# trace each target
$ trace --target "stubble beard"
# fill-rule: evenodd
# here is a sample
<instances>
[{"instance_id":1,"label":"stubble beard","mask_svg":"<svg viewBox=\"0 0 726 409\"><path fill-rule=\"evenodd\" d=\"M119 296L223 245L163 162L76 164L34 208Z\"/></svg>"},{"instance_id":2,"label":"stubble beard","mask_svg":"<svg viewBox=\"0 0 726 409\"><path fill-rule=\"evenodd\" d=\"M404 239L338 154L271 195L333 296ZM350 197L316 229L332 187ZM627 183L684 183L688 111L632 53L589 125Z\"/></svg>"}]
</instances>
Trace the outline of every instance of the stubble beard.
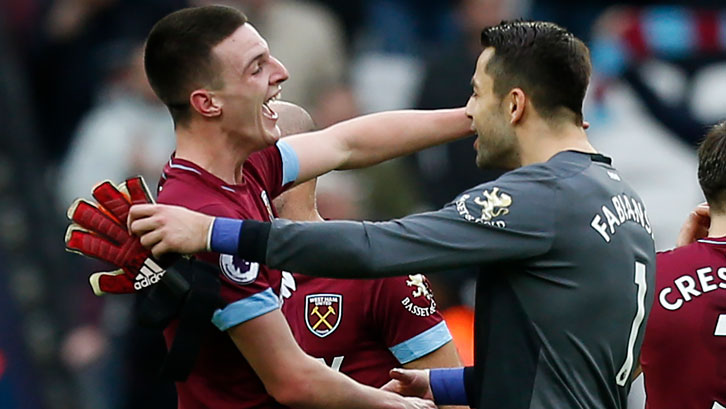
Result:
<instances>
[{"instance_id":1,"label":"stubble beard","mask_svg":"<svg viewBox=\"0 0 726 409\"><path fill-rule=\"evenodd\" d=\"M481 136L477 151L476 160L477 167L484 170L490 169L505 170L510 170L515 169L521 166L519 148L514 135L508 135L492 146L482 142Z\"/></svg>"}]
</instances>

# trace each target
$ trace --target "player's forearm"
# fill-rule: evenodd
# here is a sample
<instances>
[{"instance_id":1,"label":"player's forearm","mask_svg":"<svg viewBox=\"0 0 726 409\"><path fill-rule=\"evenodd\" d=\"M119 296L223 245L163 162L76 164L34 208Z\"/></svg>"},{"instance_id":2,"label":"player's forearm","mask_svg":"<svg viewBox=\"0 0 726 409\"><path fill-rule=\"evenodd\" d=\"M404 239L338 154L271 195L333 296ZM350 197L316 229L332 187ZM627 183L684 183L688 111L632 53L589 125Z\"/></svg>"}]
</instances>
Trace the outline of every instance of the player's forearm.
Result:
<instances>
[{"instance_id":1,"label":"player's forearm","mask_svg":"<svg viewBox=\"0 0 726 409\"><path fill-rule=\"evenodd\" d=\"M411 271L428 271L426 263L430 256L424 251L380 251L369 241L363 224L356 222L344 222L306 223L291 223L283 219L285 230L283 236L270 238L272 224L249 220L241 221L220 218L215 220L212 231L211 250L226 253L235 253L246 260L264 263L271 267L315 276L341 278L373 278L407 274ZM238 237L232 232L233 228L219 228L233 222L239 223ZM223 230L228 232L223 236L216 233Z\"/></svg>"},{"instance_id":2,"label":"player's forearm","mask_svg":"<svg viewBox=\"0 0 726 409\"><path fill-rule=\"evenodd\" d=\"M361 409L384 409L401 407L402 398L397 395L357 383L343 374L333 371L316 361L309 359L319 365L300 365L308 368L300 368L288 383L288 387L275 398L282 403L290 407L308 409L330 408Z\"/></svg>"},{"instance_id":3,"label":"player's forearm","mask_svg":"<svg viewBox=\"0 0 726 409\"><path fill-rule=\"evenodd\" d=\"M228 219L218 219L214 221L212 249L219 252L236 253L246 260L264 263L272 267L317 276L346 278L363 277L368 278L410 274L410 271L433 272L452 267L477 264L513 251L504 241L494 241L488 246L482 246L481 226L461 220L452 219L452 209L410 216L396 221L377 223L340 221L317 223L296 223L278 219L271 224L253 221L232 221ZM237 223L239 235L229 234L224 236L238 239L233 244L228 240L215 240L216 233L225 223Z\"/></svg>"},{"instance_id":4,"label":"player's forearm","mask_svg":"<svg viewBox=\"0 0 726 409\"><path fill-rule=\"evenodd\" d=\"M338 408L342 409L353 408L369 408L373 409L395 407L393 403L401 401L400 397L357 384L345 375L334 371L304 353L295 342L291 332L281 312L277 309L231 327L227 331L233 341L262 382L270 395L283 405L298 408Z\"/></svg>"},{"instance_id":5,"label":"player's forearm","mask_svg":"<svg viewBox=\"0 0 726 409\"><path fill-rule=\"evenodd\" d=\"M396 157L404 155L432 146L458 139L471 133L471 120L464 114L464 108L427 111L416 111L412 110L377 113L358 118L338 124L330 128L336 137L342 138L341 145L347 153L344 162L339 165L338 169L349 169L366 167Z\"/></svg>"}]
</instances>

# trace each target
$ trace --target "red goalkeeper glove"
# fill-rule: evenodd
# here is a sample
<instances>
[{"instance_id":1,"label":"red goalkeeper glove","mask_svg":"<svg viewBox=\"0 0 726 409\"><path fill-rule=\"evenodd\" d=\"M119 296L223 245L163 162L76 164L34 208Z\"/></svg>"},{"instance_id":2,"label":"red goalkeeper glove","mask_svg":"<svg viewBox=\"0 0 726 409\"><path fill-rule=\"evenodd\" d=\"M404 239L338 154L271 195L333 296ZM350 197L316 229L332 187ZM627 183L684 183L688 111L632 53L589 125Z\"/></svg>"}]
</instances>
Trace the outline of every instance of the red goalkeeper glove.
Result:
<instances>
[{"instance_id":1,"label":"red goalkeeper glove","mask_svg":"<svg viewBox=\"0 0 726 409\"><path fill-rule=\"evenodd\" d=\"M74 202L68 210L68 217L74 222L67 229L65 239L67 250L108 262L121 268L108 272L97 272L91 275L89 280L95 294L100 295L107 293L132 293L157 283L165 275L165 269L159 261L154 259L149 251L141 245L139 238L130 234L126 225L130 207L134 204L154 203L143 177L129 178L118 188L109 181L105 181L95 187L92 194L98 204L81 199Z\"/></svg>"}]
</instances>

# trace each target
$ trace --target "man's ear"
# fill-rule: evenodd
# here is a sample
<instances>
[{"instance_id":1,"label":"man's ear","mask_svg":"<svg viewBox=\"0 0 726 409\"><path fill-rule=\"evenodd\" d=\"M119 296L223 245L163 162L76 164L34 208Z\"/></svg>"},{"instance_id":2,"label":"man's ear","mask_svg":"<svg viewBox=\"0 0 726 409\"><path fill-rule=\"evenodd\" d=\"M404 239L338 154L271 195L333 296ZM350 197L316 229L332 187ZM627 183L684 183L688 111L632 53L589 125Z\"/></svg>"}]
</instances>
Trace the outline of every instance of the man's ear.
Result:
<instances>
[{"instance_id":1,"label":"man's ear","mask_svg":"<svg viewBox=\"0 0 726 409\"><path fill-rule=\"evenodd\" d=\"M199 89L192 92L190 96L190 103L193 109L203 116L210 118L219 116L222 112L222 103L210 91L203 89Z\"/></svg>"},{"instance_id":2,"label":"man's ear","mask_svg":"<svg viewBox=\"0 0 726 409\"><path fill-rule=\"evenodd\" d=\"M508 113L510 117L510 123L516 124L523 119L526 107L527 98L524 92L521 88L513 88L509 93L507 97L509 104L508 109Z\"/></svg>"}]
</instances>

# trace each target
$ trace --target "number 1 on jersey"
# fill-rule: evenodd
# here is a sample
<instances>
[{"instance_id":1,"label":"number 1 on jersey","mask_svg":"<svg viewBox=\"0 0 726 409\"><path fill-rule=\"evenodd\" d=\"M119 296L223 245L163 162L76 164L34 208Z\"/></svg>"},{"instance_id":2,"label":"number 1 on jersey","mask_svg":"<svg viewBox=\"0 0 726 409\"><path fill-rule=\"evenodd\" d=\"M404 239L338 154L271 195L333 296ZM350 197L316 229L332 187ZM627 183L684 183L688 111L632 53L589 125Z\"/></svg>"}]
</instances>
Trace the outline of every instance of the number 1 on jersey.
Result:
<instances>
[{"instance_id":1,"label":"number 1 on jersey","mask_svg":"<svg viewBox=\"0 0 726 409\"><path fill-rule=\"evenodd\" d=\"M718 319L714 333L715 336L726 336L726 314L720 314L718 318Z\"/></svg>"},{"instance_id":2,"label":"number 1 on jersey","mask_svg":"<svg viewBox=\"0 0 726 409\"><path fill-rule=\"evenodd\" d=\"M637 286L637 311L632 324L628 341L626 360L616 376L616 381L619 386L625 386L630 376L634 362L634 348L639 330L645 316L645 299L647 287L646 276L646 268L645 264L635 261L635 277L634 281Z\"/></svg>"}]
</instances>

